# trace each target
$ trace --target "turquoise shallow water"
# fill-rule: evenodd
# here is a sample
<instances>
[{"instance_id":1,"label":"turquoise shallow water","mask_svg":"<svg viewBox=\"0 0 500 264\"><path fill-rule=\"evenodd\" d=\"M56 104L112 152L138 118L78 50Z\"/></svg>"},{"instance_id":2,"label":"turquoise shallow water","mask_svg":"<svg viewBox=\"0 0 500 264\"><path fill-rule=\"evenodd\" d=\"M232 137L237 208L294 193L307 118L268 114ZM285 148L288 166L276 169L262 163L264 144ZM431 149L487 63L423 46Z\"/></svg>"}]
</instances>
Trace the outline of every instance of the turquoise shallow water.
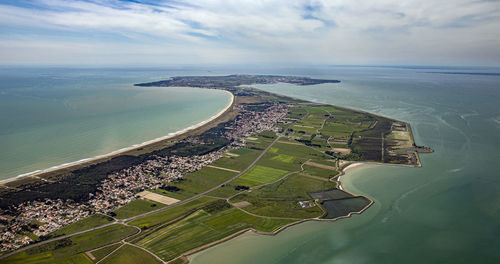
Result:
<instances>
[{"instance_id":1,"label":"turquoise shallow water","mask_svg":"<svg viewBox=\"0 0 500 264\"><path fill-rule=\"evenodd\" d=\"M313 77L341 79L343 83L301 87L283 84L258 86L265 90L314 101L356 108L411 122L417 143L432 147L437 151L433 154L421 155L423 168L415 168L371 165L353 169L343 179L343 186L352 192L369 196L376 202L366 213L347 219L326 223L311 222L295 226L273 237L250 234L242 236L194 255L191 259L193 264L210 263L500 263L500 164L500 77L493 76L430 74L425 69L357 68L332 67L300 70L287 70L282 73L307 74Z\"/></svg>"},{"instance_id":2,"label":"turquoise shallow water","mask_svg":"<svg viewBox=\"0 0 500 264\"><path fill-rule=\"evenodd\" d=\"M156 88L132 87L134 83L168 78L173 75L186 74L182 71L162 70L73 69L7 69L0 70L0 180L39 170L104 154L173 133L203 121L223 110L230 101L230 95L221 91L189 88Z\"/></svg>"}]
</instances>

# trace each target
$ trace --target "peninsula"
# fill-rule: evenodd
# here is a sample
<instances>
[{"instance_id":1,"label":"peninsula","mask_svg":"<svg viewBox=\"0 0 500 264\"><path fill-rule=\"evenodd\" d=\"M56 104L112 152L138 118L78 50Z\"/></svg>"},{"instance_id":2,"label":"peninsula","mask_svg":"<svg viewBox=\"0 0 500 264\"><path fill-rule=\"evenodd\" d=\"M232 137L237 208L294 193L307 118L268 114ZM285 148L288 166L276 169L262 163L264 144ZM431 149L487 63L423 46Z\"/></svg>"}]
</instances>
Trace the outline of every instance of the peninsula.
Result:
<instances>
[{"instance_id":1,"label":"peninsula","mask_svg":"<svg viewBox=\"0 0 500 264\"><path fill-rule=\"evenodd\" d=\"M188 255L249 231L273 235L289 226L306 221L331 221L365 211L373 202L369 198L350 193L340 188L339 178L346 167L357 162L371 162L409 166L421 166L418 152L433 152L430 148L416 146L409 123L369 113L330 105L313 103L266 92L247 86L283 82L304 86L340 82L302 77L266 75L230 75L226 76L185 76L157 82L136 84L138 90L144 86L196 87L226 90L234 95L233 101L226 111L203 125L180 135L137 147L124 152L57 170L30 176L1 184L0 195L1 263L186 263Z\"/></svg>"}]
</instances>

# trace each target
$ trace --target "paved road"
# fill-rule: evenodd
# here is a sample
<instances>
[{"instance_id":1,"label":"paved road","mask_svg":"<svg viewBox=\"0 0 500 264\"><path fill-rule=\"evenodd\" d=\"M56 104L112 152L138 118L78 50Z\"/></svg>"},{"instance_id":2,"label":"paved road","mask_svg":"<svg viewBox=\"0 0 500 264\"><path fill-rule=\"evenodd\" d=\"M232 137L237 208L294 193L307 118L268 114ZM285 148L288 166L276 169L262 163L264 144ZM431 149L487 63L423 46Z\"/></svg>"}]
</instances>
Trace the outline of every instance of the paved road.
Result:
<instances>
[{"instance_id":1,"label":"paved road","mask_svg":"<svg viewBox=\"0 0 500 264\"><path fill-rule=\"evenodd\" d=\"M279 136L267 147L262 152L249 166L239 173L231 178L220 184L215 186L208 190L196 195L186 199L170 205L139 215L125 219L119 220L106 224L81 231L70 234L57 237L26 246L1 256L0 255L0 260L8 257L15 254L26 250L31 248L59 240L88 232L100 229L116 224L122 224L131 221L163 211L192 201L197 199L219 188L223 185L227 184L236 179L245 173L258 162L273 145L279 140L281 136Z\"/></svg>"},{"instance_id":2,"label":"paved road","mask_svg":"<svg viewBox=\"0 0 500 264\"><path fill-rule=\"evenodd\" d=\"M71 237L77 235L96 230L110 226L114 224L122 224L144 217L160 212L164 211L177 206L190 202L199 198L219 188L223 185L225 185L236 179L245 173L255 165L267 152L282 136L278 135L276 139L264 149L260 155L246 168L242 171L236 175L222 183L215 186L206 191L186 199L170 205L148 212L132 217L126 219L118 220L114 221L114 222L92 228L74 233L57 237L26 246L1 256L0 255L0 260L6 258L10 256L34 247L45 244L62 239ZM297 122L293 122L283 131L285 131ZM309 112L306 108L307 113L304 117L298 120L299 121L309 114Z\"/></svg>"},{"instance_id":3,"label":"paved road","mask_svg":"<svg viewBox=\"0 0 500 264\"><path fill-rule=\"evenodd\" d=\"M120 224L117 222L112 222L110 223L95 227L85 230L61 236L55 238L49 239L26 246L19 249L0 256L0 260L6 258L10 256L29 249L35 247L55 241L71 237L77 235L96 230L104 228L115 224Z\"/></svg>"},{"instance_id":4,"label":"paved road","mask_svg":"<svg viewBox=\"0 0 500 264\"><path fill-rule=\"evenodd\" d=\"M249 166L239 173L231 178L220 184L215 186L210 189L191 197L173 204L139 215L122 220L126 222L132 221L136 219L151 215L183 204L190 202L199 198L202 196L207 194L219 188L223 185L225 185L236 179L245 173L256 164L273 145L279 140L281 136L279 136L267 147L262 152Z\"/></svg>"}]
</instances>

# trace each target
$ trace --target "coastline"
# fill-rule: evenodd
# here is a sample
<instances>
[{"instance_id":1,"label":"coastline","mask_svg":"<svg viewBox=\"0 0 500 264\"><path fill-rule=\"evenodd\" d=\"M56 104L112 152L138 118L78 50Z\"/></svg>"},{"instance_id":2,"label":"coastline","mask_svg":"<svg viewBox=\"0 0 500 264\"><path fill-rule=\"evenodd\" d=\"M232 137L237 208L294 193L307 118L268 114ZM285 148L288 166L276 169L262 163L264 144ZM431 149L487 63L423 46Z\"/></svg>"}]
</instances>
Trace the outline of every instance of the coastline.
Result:
<instances>
[{"instance_id":1,"label":"coastline","mask_svg":"<svg viewBox=\"0 0 500 264\"><path fill-rule=\"evenodd\" d=\"M169 133L168 135L160 137L127 147L123 148L104 154L71 162L65 163L47 168L21 174L11 178L0 180L0 186L30 177L39 178L40 175L53 172L64 169L69 169L76 166L90 164L97 161L111 158L118 155L137 150L183 135L200 128L215 120L230 110L234 104L235 100L234 94L228 91L221 90L231 96L231 100L227 106L216 114L208 119L178 131Z\"/></svg>"},{"instance_id":2,"label":"coastline","mask_svg":"<svg viewBox=\"0 0 500 264\"><path fill-rule=\"evenodd\" d=\"M345 191L342 186L341 182L341 178L345 175L348 170L351 170L357 167L362 167L363 165L367 165L367 163L359 162L354 162L347 165L347 166L343 168L340 174L332 178L331 180L335 180L338 184L338 188L341 190Z\"/></svg>"},{"instance_id":3,"label":"coastline","mask_svg":"<svg viewBox=\"0 0 500 264\"><path fill-rule=\"evenodd\" d=\"M252 102L252 100L242 99L245 98L245 93L240 94L231 90L228 91L231 97L231 103L215 115L197 124L192 125L179 131L148 141L92 158L56 166L43 171L37 171L16 177L13 180L29 177L34 177L30 181L36 178L47 181L51 179L50 169L55 173L60 174L72 169L85 168L101 162L107 163L106 158L110 158L112 163L115 156L121 155L125 158L129 158L134 159L134 156L138 156L156 149L172 146L177 144L179 139L181 140L192 135L197 135L201 134L215 126L224 122L228 118L239 115L238 106L239 104ZM346 215L334 218L326 219L321 219L327 213L321 202L315 201L316 205L325 213L321 216L311 215L307 218L299 219L290 219L294 222L290 222L273 230L263 232L256 229L250 228L245 229L212 242L200 247L185 252L168 262L176 263L180 260L187 260L185 257L229 240L247 232L274 236L290 227L304 222L313 221L335 221L345 218L349 218L355 214L361 214L375 203L373 200L365 196L359 195L355 195L347 191L345 191L353 196L369 200L369 204L363 203L363 207L351 208ZM338 162L335 170L340 171L338 175L325 179L337 183L335 187L343 190L341 180L349 187L349 178L347 182L341 177L347 174L346 172L362 165L371 164L375 164L380 165L389 163L373 162L354 162L340 160L340 167ZM198 198L212 191L211 189L199 194ZM264 153L262 153L247 169L254 165ZM421 163L416 165L402 165L404 166L417 167L421 166ZM293 103L307 105L307 102L299 102L293 101ZM266 148L264 152L268 150L278 139L276 139L273 143ZM279 98L288 97L279 95L275 96ZM154 256L156 254L144 250ZM401 164L388 164L393 165L401 166ZM36 176L45 173L42 177ZM230 180L233 180L240 175L238 175ZM221 187L230 181L226 181ZM3 186L10 188L7 184ZM4 182L0 181L0 186ZM382 152L384 149L382 143ZM141 217L148 214L142 214ZM260 95L262 100L263 95ZM156 211L150 213L156 213Z\"/></svg>"},{"instance_id":4,"label":"coastline","mask_svg":"<svg viewBox=\"0 0 500 264\"><path fill-rule=\"evenodd\" d=\"M264 232L257 230L253 228L247 228L221 239L200 247L188 251L178 257L167 262L168 263L172 263L179 259L184 264L190 263L193 258L196 254L213 247L219 245L246 234L253 234L269 236L275 236L291 227L298 225L302 223L313 221L324 222L334 222L338 220L349 218L356 214L361 214L372 206L375 202L371 198L364 196L371 202L360 210L355 212L349 212L349 214L344 216L340 216L332 219L322 219L318 217L317 218L303 219L295 221L280 227L270 232ZM341 177L345 175L348 170L351 170L357 167L362 167L367 165L371 163L359 162L354 162L349 164L342 169L340 174L331 178L330 180L337 181L339 185L339 189L344 191L355 196L357 196L352 193L341 188Z\"/></svg>"}]
</instances>

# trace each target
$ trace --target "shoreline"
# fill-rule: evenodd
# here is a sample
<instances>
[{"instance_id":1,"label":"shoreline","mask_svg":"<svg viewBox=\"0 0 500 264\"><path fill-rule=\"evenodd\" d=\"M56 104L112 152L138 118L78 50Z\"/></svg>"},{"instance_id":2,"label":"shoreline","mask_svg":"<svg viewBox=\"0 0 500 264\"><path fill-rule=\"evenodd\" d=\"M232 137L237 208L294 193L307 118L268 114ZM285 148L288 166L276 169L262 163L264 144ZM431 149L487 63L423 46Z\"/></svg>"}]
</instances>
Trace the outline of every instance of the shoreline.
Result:
<instances>
[{"instance_id":1,"label":"shoreline","mask_svg":"<svg viewBox=\"0 0 500 264\"><path fill-rule=\"evenodd\" d=\"M224 243L246 234L252 234L268 236L275 236L291 227L307 222L334 222L343 219L349 218L357 214L361 214L372 206L375 202L370 198L363 195L371 202L359 211L351 212L344 216L340 216L332 219L322 219L318 217L316 218L303 219L295 221L280 227L270 232L264 232L257 230L253 228L247 228L230 235L226 237L203 246L188 251L184 253L178 257L166 262L171 263L179 259L183 261L184 264L188 264L192 261L196 254L200 253L208 249ZM348 191L342 189L340 179L348 170L351 170L357 167L362 167L369 164L364 162L353 162L342 169L340 174L330 179L338 182L340 189L356 197L356 195Z\"/></svg>"},{"instance_id":2,"label":"shoreline","mask_svg":"<svg viewBox=\"0 0 500 264\"><path fill-rule=\"evenodd\" d=\"M343 168L340 174L330 179L336 181L338 184L338 189L342 190L343 191L347 191L343 189L341 182L341 178L345 175L348 170L351 170L357 167L361 167L367 165L367 163L359 162L354 162L350 164Z\"/></svg>"},{"instance_id":3,"label":"shoreline","mask_svg":"<svg viewBox=\"0 0 500 264\"><path fill-rule=\"evenodd\" d=\"M142 152L144 147L149 148L154 148L160 145L175 143L176 138L181 139L187 137L192 133L202 133L205 128L210 128L211 124L216 124L225 118L226 114L230 116L235 113L234 106L240 103L240 97L233 94L232 92L227 91L231 96L231 103L221 111L208 119L196 124L162 137L157 138L114 151L104 155L100 155L93 158L78 161L57 166L44 170L21 175L12 179L11 181L19 180L26 177L36 177L41 174L55 171L63 173L65 168L73 169L83 165L88 166L99 162L103 159L119 155L133 155L137 152ZM239 236L246 233L253 233L274 236L290 227L304 222L313 221L335 221L353 216L353 215L362 213L374 204L374 201L368 197L363 195L356 195L348 191L344 191L354 196L363 197L371 201L361 209L357 211L352 210L346 215L330 219L320 219L326 215L310 218L300 219L294 219L289 223L268 232L263 232L252 228L248 228L227 236L195 249L185 252L176 258L167 262L177 262L177 260L184 260L189 261L186 257L192 256L196 253ZM376 162L352 162L342 161L336 170L340 170L339 174L328 179L329 181L336 182L338 189L343 190L341 180L346 181L341 177L346 175L346 172L362 165L371 164L384 165L384 164L401 166L401 164L392 164ZM316 204L326 213L325 209L316 200ZM402 166L418 167L422 164L415 165L404 165ZM206 195L211 189L199 195ZM265 151L272 146L272 144L267 147ZM0 181L1 185L5 181ZM273 144L280 138L278 137ZM258 159L264 154L263 152Z\"/></svg>"},{"instance_id":4,"label":"shoreline","mask_svg":"<svg viewBox=\"0 0 500 264\"><path fill-rule=\"evenodd\" d=\"M349 212L347 215L341 216L331 219L313 218L297 220L297 221L289 223L270 232L264 232L251 228L247 228L219 240L186 252L178 257L166 262L171 263L179 259L183 261L183 264L189 264L195 255L213 247L224 243L246 234L252 234L270 236L275 236L291 227L307 222L334 222L339 220L351 218L354 215L360 215L363 213L375 204L374 200L364 195L356 195L349 191L343 189L341 185L341 177L345 175L347 171L357 168L365 167L367 165L388 165L408 167L420 167L422 166L391 164L372 162L353 162L341 169L341 173L329 179L332 181L337 181L339 189L354 196L362 196L366 198L371 202L358 211Z\"/></svg>"},{"instance_id":5,"label":"shoreline","mask_svg":"<svg viewBox=\"0 0 500 264\"><path fill-rule=\"evenodd\" d=\"M103 159L111 158L111 157L122 154L142 148L164 141L171 139L175 137L180 136L189 132L197 129L213 121L221 116L227 112L233 106L235 101L235 97L233 93L224 90L220 90L230 95L231 99L228 105L223 109L216 114L209 118L196 124L187 127L181 130L169 133L168 135L149 140L141 143L136 144L107 153L88 158L81 159L76 161L65 163L47 168L33 171L32 172L24 173L14 177L0 180L0 185L2 185L24 179L30 177L36 177L42 174L54 172L59 170L66 169L70 168L74 166L82 165Z\"/></svg>"}]
</instances>

